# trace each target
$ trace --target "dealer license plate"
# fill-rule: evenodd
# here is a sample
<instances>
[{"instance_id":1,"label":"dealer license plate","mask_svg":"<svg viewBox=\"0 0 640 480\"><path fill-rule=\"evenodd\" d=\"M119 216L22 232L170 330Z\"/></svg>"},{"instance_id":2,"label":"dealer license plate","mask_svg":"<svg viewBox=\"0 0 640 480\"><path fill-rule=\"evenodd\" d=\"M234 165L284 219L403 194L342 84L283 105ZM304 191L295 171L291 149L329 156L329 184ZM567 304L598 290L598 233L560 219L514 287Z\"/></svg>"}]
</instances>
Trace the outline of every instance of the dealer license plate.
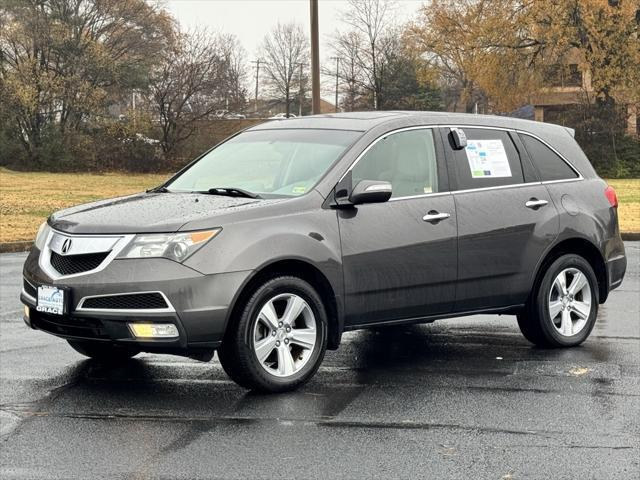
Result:
<instances>
[{"instance_id":1,"label":"dealer license plate","mask_svg":"<svg viewBox=\"0 0 640 480\"><path fill-rule=\"evenodd\" d=\"M59 288L51 286L39 286L37 293L37 303L36 310L40 312L51 314L60 315L64 315L65 297L65 291Z\"/></svg>"}]
</instances>

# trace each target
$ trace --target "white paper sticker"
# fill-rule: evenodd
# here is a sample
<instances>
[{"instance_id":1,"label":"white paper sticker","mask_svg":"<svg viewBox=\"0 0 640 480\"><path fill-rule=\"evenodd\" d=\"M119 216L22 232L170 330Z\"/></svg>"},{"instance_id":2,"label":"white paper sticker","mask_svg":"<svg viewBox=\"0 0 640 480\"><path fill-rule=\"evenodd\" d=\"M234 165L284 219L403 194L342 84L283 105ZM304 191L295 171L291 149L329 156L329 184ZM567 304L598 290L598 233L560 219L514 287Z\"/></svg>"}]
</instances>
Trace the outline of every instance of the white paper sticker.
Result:
<instances>
[{"instance_id":1,"label":"white paper sticker","mask_svg":"<svg viewBox=\"0 0 640 480\"><path fill-rule=\"evenodd\" d=\"M498 139L494 140L467 140L466 154L471 172L473 178L485 178L508 177L512 176L508 159L502 140Z\"/></svg>"}]
</instances>

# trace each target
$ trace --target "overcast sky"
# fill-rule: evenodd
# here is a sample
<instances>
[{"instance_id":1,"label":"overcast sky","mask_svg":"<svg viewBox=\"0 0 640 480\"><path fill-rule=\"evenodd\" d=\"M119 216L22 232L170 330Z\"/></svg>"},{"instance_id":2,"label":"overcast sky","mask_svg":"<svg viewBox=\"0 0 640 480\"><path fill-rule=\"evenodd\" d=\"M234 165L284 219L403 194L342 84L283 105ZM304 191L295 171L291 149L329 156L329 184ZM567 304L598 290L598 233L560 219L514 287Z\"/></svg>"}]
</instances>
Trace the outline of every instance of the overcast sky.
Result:
<instances>
[{"instance_id":1,"label":"overcast sky","mask_svg":"<svg viewBox=\"0 0 640 480\"><path fill-rule=\"evenodd\" d=\"M309 32L309 0L165 0L165 6L185 29L206 27L212 30L235 34L240 40L248 54L247 61L255 60L265 36L275 24L293 21L302 25L306 32ZM327 45L336 29L345 28L340 21L341 14L348 8L347 2L343 0L319 0L319 9L320 49L321 65L328 61L332 54ZM410 20L425 0L398 0L396 3L395 20L400 23ZM321 96L330 102L334 101L333 79L321 74ZM249 73L247 86L252 92L253 84L253 66L250 62L247 66Z\"/></svg>"},{"instance_id":2,"label":"overcast sky","mask_svg":"<svg viewBox=\"0 0 640 480\"><path fill-rule=\"evenodd\" d=\"M254 58L265 35L278 21L282 23L294 21L301 24L309 32L309 0L167 0L166 7L185 28L201 27L205 26L212 29L236 34L244 45L250 57ZM339 15L347 6L345 0L319 0L319 19L321 46L321 59L331 55L326 48L327 38L340 26ZM396 15L399 22L409 20L425 0L398 0Z\"/></svg>"}]
</instances>

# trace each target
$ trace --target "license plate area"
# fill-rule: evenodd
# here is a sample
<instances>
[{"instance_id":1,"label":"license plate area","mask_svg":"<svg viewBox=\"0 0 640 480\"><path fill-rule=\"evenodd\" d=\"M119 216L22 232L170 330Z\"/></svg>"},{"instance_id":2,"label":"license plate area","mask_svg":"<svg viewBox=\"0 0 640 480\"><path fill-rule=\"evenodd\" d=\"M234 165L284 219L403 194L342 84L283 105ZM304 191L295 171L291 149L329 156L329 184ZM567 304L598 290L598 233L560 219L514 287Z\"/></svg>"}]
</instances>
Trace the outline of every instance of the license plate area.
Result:
<instances>
[{"instance_id":1,"label":"license plate area","mask_svg":"<svg viewBox=\"0 0 640 480\"><path fill-rule=\"evenodd\" d=\"M39 312L56 315L63 315L67 313L68 294L68 290L60 287L42 285L37 288L37 299L36 310Z\"/></svg>"}]
</instances>

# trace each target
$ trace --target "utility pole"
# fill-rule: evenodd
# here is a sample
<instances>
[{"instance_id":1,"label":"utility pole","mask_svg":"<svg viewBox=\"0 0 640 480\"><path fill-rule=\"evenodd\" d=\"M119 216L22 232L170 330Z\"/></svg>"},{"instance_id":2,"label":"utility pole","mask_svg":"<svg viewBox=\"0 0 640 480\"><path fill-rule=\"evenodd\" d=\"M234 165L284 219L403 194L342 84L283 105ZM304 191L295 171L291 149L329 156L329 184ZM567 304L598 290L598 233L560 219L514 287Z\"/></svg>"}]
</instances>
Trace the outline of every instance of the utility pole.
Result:
<instances>
[{"instance_id":1,"label":"utility pole","mask_svg":"<svg viewBox=\"0 0 640 480\"><path fill-rule=\"evenodd\" d=\"M319 39L318 16L318 0L310 0L311 48L311 66L312 88L312 114L320 114L320 75L319 52Z\"/></svg>"},{"instance_id":2,"label":"utility pole","mask_svg":"<svg viewBox=\"0 0 640 480\"><path fill-rule=\"evenodd\" d=\"M256 61L252 61L256 66L255 88L255 98L254 109L257 114L258 110L258 105L259 83L259 72L261 60L257 59Z\"/></svg>"},{"instance_id":3,"label":"utility pole","mask_svg":"<svg viewBox=\"0 0 640 480\"><path fill-rule=\"evenodd\" d=\"M302 106L304 98L303 85L302 86L303 67L304 63L299 63L299 111L298 116L301 117L302 115Z\"/></svg>"},{"instance_id":4,"label":"utility pole","mask_svg":"<svg viewBox=\"0 0 640 480\"><path fill-rule=\"evenodd\" d=\"M339 67L340 57L331 57L331 59L336 61L336 73L335 94L335 112L337 113L339 110L338 106L339 96L338 98L339 92Z\"/></svg>"}]
</instances>

